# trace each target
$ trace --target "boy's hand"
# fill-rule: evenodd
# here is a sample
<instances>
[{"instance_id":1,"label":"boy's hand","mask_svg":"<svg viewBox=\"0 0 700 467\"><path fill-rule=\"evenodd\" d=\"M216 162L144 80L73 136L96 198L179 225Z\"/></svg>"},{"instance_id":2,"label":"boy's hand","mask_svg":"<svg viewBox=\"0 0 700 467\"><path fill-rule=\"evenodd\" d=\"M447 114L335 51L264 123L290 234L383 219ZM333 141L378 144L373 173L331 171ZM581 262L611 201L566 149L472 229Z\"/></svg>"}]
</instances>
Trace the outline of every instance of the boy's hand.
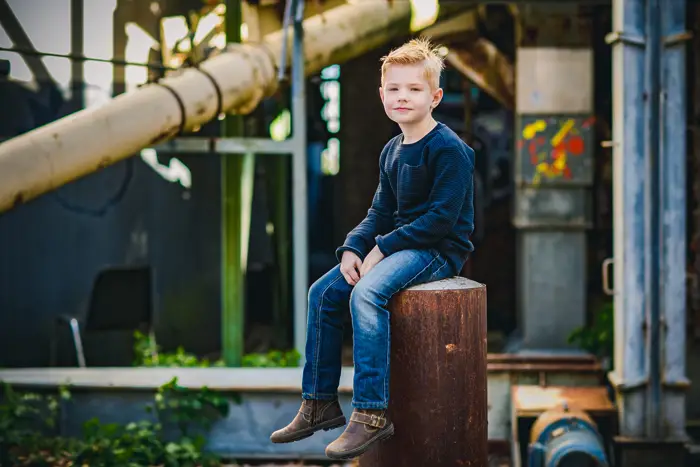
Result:
<instances>
[{"instance_id":1,"label":"boy's hand","mask_svg":"<svg viewBox=\"0 0 700 467\"><path fill-rule=\"evenodd\" d=\"M347 250L343 252L341 260L340 271L345 279L349 284L354 286L360 279L359 271L362 265L362 262L358 256L351 251Z\"/></svg>"},{"instance_id":2,"label":"boy's hand","mask_svg":"<svg viewBox=\"0 0 700 467\"><path fill-rule=\"evenodd\" d=\"M379 249L376 245L367 256L361 266L360 271L360 277L364 277L374 266L384 259L383 253Z\"/></svg>"}]
</instances>

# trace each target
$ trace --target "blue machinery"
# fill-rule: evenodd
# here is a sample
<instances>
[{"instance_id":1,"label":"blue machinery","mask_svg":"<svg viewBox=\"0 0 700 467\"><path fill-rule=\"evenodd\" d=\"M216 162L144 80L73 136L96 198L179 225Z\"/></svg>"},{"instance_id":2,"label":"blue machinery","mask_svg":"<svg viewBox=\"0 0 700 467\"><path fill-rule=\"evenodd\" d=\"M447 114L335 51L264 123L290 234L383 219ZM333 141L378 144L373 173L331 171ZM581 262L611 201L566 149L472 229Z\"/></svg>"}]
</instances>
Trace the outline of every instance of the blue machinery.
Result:
<instances>
[{"instance_id":1,"label":"blue machinery","mask_svg":"<svg viewBox=\"0 0 700 467\"><path fill-rule=\"evenodd\" d=\"M549 410L538 417L531 431L531 439L528 456L527 467L609 467L602 438L595 423L584 411L570 410L565 406L560 408Z\"/></svg>"}]
</instances>

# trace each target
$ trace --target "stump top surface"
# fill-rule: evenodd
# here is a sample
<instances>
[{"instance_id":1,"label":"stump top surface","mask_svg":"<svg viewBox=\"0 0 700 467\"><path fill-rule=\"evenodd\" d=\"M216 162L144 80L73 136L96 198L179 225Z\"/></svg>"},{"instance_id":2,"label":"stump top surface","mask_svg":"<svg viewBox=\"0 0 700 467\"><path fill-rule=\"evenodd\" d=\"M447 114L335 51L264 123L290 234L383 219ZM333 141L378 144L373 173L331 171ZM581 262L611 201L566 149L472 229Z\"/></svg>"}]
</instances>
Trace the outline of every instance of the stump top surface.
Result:
<instances>
[{"instance_id":1,"label":"stump top surface","mask_svg":"<svg viewBox=\"0 0 700 467\"><path fill-rule=\"evenodd\" d=\"M485 285L469 279L460 276L456 276L451 278L420 284L406 289L406 291L434 291L449 290L472 289L477 289L485 287Z\"/></svg>"}]
</instances>

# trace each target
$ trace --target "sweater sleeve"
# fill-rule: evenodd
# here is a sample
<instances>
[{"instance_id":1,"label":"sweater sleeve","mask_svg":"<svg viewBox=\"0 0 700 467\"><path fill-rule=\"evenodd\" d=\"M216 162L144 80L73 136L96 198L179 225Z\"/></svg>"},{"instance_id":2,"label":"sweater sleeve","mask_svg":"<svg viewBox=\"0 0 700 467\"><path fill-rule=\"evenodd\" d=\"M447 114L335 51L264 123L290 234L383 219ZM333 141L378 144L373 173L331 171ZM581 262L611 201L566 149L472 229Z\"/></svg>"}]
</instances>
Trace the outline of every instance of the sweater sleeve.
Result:
<instances>
[{"instance_id":1,"label":"sweater sleeve","mask_svg":"<svg viewBox=\"0 0 700 467\"><path fill-rule=\"evenodd\" d=\"M453 146L445 146L437 150L430 163L434 178L428 200L428 210L412 222L396 229L385 235L376 236L376 242L381 252L386 256L405 249L423 248L434 244L449 234L456 223L462 210L466 195L473 182L473 173L474 167L466 149Z\"/></svg>"},{"instance_id":2,"label":"sweater sleeve","mask_svg":"<svg viewBox=\"0 0 700 467\"><path fill-rule=\"evenodd\" d=\"M339 262L344 251L353 251L363 262L365 257L375 245L375 236L384 234L390 231L394 228L394 221L393 217L397 203L395 195L391 187L388 176L383 167L383 158L380 158L380 178L379 183L374 195L371 206L364 220L353 229L346 237L344 244L336 250L336 256Z\"/></svg>"}]
</instances>

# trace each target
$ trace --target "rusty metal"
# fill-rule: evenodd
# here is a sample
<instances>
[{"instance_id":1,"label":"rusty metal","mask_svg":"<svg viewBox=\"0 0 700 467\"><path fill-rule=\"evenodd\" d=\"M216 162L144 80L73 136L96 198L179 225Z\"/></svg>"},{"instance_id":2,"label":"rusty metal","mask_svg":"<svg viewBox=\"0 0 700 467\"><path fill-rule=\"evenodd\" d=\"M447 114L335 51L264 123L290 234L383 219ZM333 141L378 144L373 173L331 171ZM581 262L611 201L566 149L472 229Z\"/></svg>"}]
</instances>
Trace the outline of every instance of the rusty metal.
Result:
<instances>
[{"instance_id":1,"label":"rusty metal","mask_svg":"<svg viewBox=\"0 0 700 467\"><path fill-rule=\"evenodd\" d=\"M537 416L546 411L554 409L563 405L573 410L582 410L593 416L602 416L614 414L616 410L609 398L607 388L603 387L541 387L529 385L513 386L511 393L513 410L517 416Z\"/></svg>"},{"instance_id":2,"label":"rusty metal","mask_svg":"<svg viewBox=\"0 0 700 467\"><path fill-rule=\"evenodd\" d=\"M567 373L571 372L603 375L603 370L600 364L594 357L582 356L514 355L516 354L487 354L487 369L489 373L494 372L517 372L524 373L528 372L535 373Z\"/></svg>"},{"instance_id":3,"label":"rusty metal","mask_svg":"<svg viewBox=\"0 0 700 467\"><path fill-rule=\"evenodd\" d=\"M446 57L446 61L456 68L466 77L477 85L511 111L515 106L515 74L513 64L493 43L483 38L477 38L476 40L458 43L449 46L449 51Z\"/></svg>"},{"instance_id":4,"label":"rusty metal","mask_svg":"<svg viewBox=\"0 0 700 467\"><path fill-rule=\"evenodd\" d=\"M477 8L454 16L427 29L421 34L448 48L445 60L470 81L490 95L508 109L513 109L515 105L515 74L513 64L509 58L499 50L495 44L481 36Z\"/></svg>"},{"instance_id":5,"label":"rusty metal","mask_svg":"<svg viewBox=\"0 0 700 467\"><path fill-rule=\"evenodd\" d=\"M486 294L486 286L461 277L411 288L396 295L390 304L392 341L391 346L391 397L388 411L397 431L394 436L366 453L360 459L360 467L373 467L462 466L481 467L487 465L487 457Z\"/></svg>"}]
</instances>

